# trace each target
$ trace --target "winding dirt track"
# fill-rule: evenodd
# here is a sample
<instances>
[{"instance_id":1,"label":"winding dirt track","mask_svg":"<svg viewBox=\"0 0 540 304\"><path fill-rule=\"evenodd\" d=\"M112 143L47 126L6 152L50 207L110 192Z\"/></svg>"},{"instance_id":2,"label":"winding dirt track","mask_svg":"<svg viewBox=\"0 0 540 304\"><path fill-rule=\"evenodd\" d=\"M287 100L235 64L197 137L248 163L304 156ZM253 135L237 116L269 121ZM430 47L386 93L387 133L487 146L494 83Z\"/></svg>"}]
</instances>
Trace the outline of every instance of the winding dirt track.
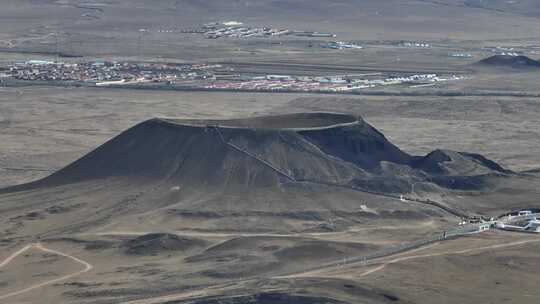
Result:
<instances>
[{"instance_id":1,"label":"winding dirt track","mask_svg":"<svg viewBox=\"0 0 540 304\"><path fill-rule=\"evenodd\" d=\"M34 246L34 244L29 244L19 250L15 252L0 263L0 268L8 264L19 255L26 251Z\"/></svg>"},{"instance_id":2,"label":"winding dirt track","mask_svg":"<svg viewBox=\"0 0 540 304\"><path fill-rule=\"evenodd\" d=\"M45 247L39 243L27 245L19 250L10 255L10 256L0 263L0 268L8 264L19 255L32 248L35 248L40 250L46 252L62 256L70 259L85 266L85 268L81 270L71 274L65 275L61 277L30 286L21 290L20 290L3 295L0 295L0 300L6 299L6 298L22 294L42 287L56 283L60 281L66 280L79 275L88 272L94 267L89 263L73 256L61 252L56 250L50 249Z\"/></svg>"}]
</instances>

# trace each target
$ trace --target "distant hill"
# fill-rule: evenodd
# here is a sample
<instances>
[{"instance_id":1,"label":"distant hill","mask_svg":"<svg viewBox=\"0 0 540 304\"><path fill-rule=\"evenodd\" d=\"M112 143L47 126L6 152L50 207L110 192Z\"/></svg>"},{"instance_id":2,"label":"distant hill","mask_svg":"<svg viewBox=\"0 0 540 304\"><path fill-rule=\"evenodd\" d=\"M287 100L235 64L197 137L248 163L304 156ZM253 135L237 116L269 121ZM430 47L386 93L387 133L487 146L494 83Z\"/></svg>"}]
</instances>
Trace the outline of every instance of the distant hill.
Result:
<instances>
[{"instance_id":1,"label":"distant hill","mask_svg":"<svg viewBox=\"0 0 540 304\"><path fill-rule=\"evenodd\" d=\"M477 64L485 66L502 67L509 67L518 69L535 68L540 68L540 61L534 60L526 56L520 55L521 56L499 55L493 55L493 56L480 60Z\"/></svg>"}]
</instances>

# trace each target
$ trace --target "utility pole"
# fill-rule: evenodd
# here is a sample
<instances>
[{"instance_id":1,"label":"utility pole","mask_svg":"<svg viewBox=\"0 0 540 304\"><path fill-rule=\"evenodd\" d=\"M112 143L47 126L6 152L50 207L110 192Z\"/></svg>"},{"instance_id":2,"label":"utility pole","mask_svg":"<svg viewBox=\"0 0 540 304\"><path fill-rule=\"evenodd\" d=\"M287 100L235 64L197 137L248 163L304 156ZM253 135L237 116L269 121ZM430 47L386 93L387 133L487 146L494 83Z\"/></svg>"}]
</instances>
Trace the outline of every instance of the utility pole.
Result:
<instances>
[{"instance_id":1,"label":"utility pole","mask_svg":"<svg viewBox=\"0 0 540 304\"><path fill-rule=\"evenodd\" d=\"M55 55L56 63L60 62L59 61L59 57L60 47L59 43L60 36L59 38L60 33L61 21L58 10L56 10L55 13L56 24L55 41Z\"/></svg>"},{"instance_id":2,"label":"utility pole","mask_svg":"<svg viewBox=\"0 0 540 304\"><path fill-rule=\"evenodd\" d=\"M140 62L141 52L142 35L142 30L139 30L137 45L137 62Z\"/></svg>"},{"instance_id":3,"label":"utility pole","mask_svg":"<svg viewBox=\"0 0 540 304\"><path fill-rule=\"evenodd\" d=\"M60 43L59 30L57 26L57 30L55 36L56 39L55 44L55 49L56 63L59 63L60 51Z\"/></svg>"},{"instance_id":4,"label":"utility pole","mask_svg":"<svg viewBox=\"0 0 540 304\"><path fill-rule=\"evenodd\" d=\"M144 33L148 30L143 28L142 28L138 30L140 31L139 32L137 46L137 61L140 62L141 60L141 56Z\"/></svg>"}]
</instances>

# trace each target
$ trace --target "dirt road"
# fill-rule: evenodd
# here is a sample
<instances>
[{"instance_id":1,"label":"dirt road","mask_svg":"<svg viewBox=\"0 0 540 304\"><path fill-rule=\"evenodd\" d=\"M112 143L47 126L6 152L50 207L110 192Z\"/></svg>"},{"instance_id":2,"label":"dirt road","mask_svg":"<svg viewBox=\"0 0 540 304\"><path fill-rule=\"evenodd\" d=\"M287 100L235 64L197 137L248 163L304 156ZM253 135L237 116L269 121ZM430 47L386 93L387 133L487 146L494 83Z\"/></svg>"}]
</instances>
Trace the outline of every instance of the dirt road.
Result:
<instances>
[{"instance_id":1,"label":"dirt road","mask_svg":"<svg viewBox=\"0 0 540 304\"><path fill-rule=\"evenodd\" d=\"M56 283L60 281L66 280L79 275L88 272L94 267L89 263L78 258L62 252L44 247L42 244L39 243L35 244L31 244L27 245L14 253L0 263L0 268L10 263L15 258L31 248L35 248L42 251L62 256L70 259L85 266L84 269L71 274L65 275L61 277L51 280L36 284L20 290L3 295L0 295L0 300L1 300L18 295L23 294L42 287Z\"/></svg>"},{"instance_id":2,"label":"dirt road","mask_svg":"<svg viewBox=\"0 0 540 304\"><path fill-rule=\"evenodd\" d=\"M285 234L273 233L231 233L209 232L185 231L171 231L171 233L183 236L196 237L219 238L251 237L307 237L330 236L341 235L365 231L378 230L388 230L411 229L421 227L435 226L435 222L431 220L416 224L378 226L366 227L360 227L354 226L344 231L326 232L302 232ZM137 236L158 232L160 231L108 231L104 232L84 233L80 235L114 236L116 235Z\"/></svg>"},{"instance_id":3,"label":"dirt road","mask_svg":"<svg viewBox=\"0 0 540 304\"><path fill-rule=\"evenodd\" d=\"M482 251L510 247L522 245L535 242L540 242L540 238L536 240L528 240L520 241L509 243L492 245L488 246L480 247L454 251L449 251L429 254L406 256L393 259L382 264L359 275L361 277L363 277L382 270L387 266L393 264L404 261L416 259L434 257L453 254L464 254L477 251Z\"/></svg>"},{"instance_id":4,"label":"dirt road","mask_svg":"<svg viewBox=\"0 0 540 304\"><path fill-rule=\"evenodd\" d=\"M348 265L345 271L349 271L355 267L364 267L371 265L377 265L377 266L359 274L355 273L352 277L356 278L368 276L369 275L384 270L389 265L409 260L433 257L456 254L464 254L479 251L483 251L518 246L530 243L540 242L540 239L535 239L531 240L526 240L480 247L466 249L424 254L402 256L417 251L424 250L438 244L438 243L425 247L399 254L401 256L387 261L383 261L389 257L371 261L368 265L363 262L352 263ZM303 273L295 274L291 276L285 276L282 278L291 277L324 277L336 271L340 271L338 267L342 266L334 266L336 267L322 269Z\"/></svg>"},{"instance_id":5,"label":"dirt road","mask_svg":"<svg viewBox=\"0 0 540 304\"><path fill-rule=\"evenodd\" d=\"M0 268L8 264L14 259L21 254L33 247L34 247L34 244L29 244L17 251L12 254L3 261L0 264Z\"/></svg>"}]
</instances>

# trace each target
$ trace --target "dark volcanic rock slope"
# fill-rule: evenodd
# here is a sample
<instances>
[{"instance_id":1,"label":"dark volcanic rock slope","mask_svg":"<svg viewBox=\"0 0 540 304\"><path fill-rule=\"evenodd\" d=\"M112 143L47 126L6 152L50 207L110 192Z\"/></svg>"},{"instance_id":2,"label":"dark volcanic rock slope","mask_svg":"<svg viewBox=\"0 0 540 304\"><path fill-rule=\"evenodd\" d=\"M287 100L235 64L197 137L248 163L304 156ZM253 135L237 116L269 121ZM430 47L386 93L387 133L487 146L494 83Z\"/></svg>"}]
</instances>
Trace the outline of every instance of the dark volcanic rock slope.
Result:
<instances>
[{"instance_id":1,"label":"dark volcanic rock slope","mask_svg":"<svg viewBox=\"0 0 540 304\"><path fill-rule=\"evenodd\" d=\"M484 186L484 177L508 172L480 155L438 150L422 157L408 155L388 141L385 136L361 119L353 116L328 113L309 113L220 121L153 119L135 126L63 169L44 179L28 184L0 190L0 211L12 211L28 206L40 206L43 214L56 203L70 210L73 223L69 229L81 230L130 216L129 224L159 223L161 227L177 228L199 226L209 229L240 229L270 230L281 229L288 230L315 226L338 214L346 222L348 217L411 219L421 219L441 211L416 209L369 193L409 193L415 184L422 184L424 189L439 191L444 188L478 190ZM60 222L51 222L49 229L61 227Z\"/></svg>"},{"instance_id":2,"label":"dark volcanic rock slope","mask_svg":"<svg viewBox=\"0 0 540 304\"><path fill-rule=\"evenodd\" d=\"M43 180L13 188L11 190L60 185L113 177L122 177L140 180L158 180L176 185L196 187L201 185L240 188L272 187L284 183L319 183L331 185L354 185L374 191L390 191L387 189L379 189L374 181L383 176L387 184L394 183L391 192L407 192L411 182L431 181L435 176L439 180L478 176L496 173L510 173L498 165L480 155L450 151L437 150L422 157L408 155L388 141L384 135L361 119L348 115L324 113L311 113L222 121L202 121L153 119L142 123L128 130L79 160Z\"/></svg>"}]
</instances>

